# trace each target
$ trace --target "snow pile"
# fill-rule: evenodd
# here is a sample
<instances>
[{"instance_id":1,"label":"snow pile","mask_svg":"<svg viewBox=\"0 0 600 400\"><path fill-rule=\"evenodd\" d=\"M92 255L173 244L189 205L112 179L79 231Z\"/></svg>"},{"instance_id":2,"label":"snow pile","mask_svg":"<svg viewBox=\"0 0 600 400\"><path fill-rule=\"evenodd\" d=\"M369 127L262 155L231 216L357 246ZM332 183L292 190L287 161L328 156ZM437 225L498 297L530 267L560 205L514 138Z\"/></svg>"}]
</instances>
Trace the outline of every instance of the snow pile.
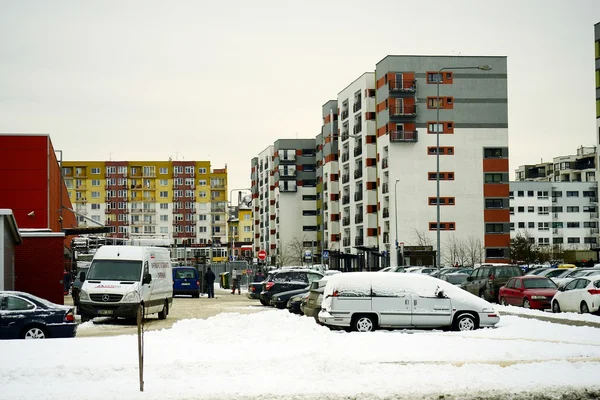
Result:
<instances>
[{"instance_id":1,"label":"snow pile","mask_svg":"<svg viewBox=\"0 0 600 400\"><path fill-rule=\"evenodd\" d=\"M581 314L570 312L552 313L551 309L546 311L531 309L525 309L525 308L507 305L508 306L495 305L495 309L502 313L503 311L514 314L538 316L560 320L586 322L590 322L600 324L600 316L593 314Z\"/></svg>"},{"instance_id":2,"label":"snow pile","mask_svg":"<svg viewBox=\"0 0 600 400\"><path fill-rule=\"evenodd\" d=\"M327 399L392 397L406 399L428 395L453 394L459 397L504 393L509 394L527 391L546 393L572 388L600 388L597 377L600 373L600 336L596 328L568 326L510 316L503 317L497 328L468 332L414 331L381 331L370 333L349 333L333 331L314 323L313 319L273 310L252 314L223 314L204 320L186 320L177 322L172 329L147 332L145 338L145 393L138 393L137 336L96 337L39 341L0 341L0 385L3 399L62 399L77 392L87 399L142 399L147 400L196 399Z\"/></svg>"}]
</instances>

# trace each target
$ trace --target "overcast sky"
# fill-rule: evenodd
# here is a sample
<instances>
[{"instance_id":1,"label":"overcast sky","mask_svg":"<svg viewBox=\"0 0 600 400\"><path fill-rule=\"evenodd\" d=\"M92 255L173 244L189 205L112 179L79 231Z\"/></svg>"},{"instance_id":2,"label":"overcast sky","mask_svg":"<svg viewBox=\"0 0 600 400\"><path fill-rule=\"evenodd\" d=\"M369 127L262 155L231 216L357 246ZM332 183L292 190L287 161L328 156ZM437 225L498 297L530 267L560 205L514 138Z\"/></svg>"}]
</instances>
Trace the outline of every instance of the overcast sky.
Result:
<instances>
[{"instance_id":1,"label":"overcast sky","mask_svg":"<svg viewBox=\"0 0 600 400\"><path fill-rule=\"evenodd\" d=\"M508 55L511 175L516 166L574 152L579 145L595 145L594 23L600 22L600 0L426 1L373 0L315 1L256 0L204 1L40 1L0 1L0 132L49 132L56 149L62 149L66 160L200 160L210 159L218 169L227 163L231 189L250 187L250 159L279 138L309 138L318 135L321 125L321 105L366 71L373 71L377 62L389 54L474 55Z\"/></svg>"}]
</instances>

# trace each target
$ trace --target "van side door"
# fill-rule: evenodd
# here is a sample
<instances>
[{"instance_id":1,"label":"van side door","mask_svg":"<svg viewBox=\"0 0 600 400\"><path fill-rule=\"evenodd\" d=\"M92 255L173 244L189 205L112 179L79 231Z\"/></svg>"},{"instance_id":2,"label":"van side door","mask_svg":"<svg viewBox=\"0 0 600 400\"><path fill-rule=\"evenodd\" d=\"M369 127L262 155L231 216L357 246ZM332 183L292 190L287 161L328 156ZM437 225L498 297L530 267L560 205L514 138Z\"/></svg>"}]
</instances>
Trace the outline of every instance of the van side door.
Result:
<instances>
[{"instance_id":1,"label":"van side door","mask_svg":"<svg viewBox=\"0 0 600 400\"><path fill-rule=\"evenodd\" d=\"M385 327L410 327L412 324L411 297L408 292L401 290L382 290L381 288L373 287L372 292L372 298L371 302L373 311L379 315L379 325Z\"/></svg>"},{"instance_id":2,"label":"van side door","mask_svg":"<svg viewBox=\"0 0 600 400\"><path fill-rule=\"evenodd\" d=\"M433 292L431 297L426 297L414 294L411 295L412 305L412 325L415 327L435 327L450 326L452 323L452 307L451 300L445 296L436 296Z\"/></svg>"}]
</instances>

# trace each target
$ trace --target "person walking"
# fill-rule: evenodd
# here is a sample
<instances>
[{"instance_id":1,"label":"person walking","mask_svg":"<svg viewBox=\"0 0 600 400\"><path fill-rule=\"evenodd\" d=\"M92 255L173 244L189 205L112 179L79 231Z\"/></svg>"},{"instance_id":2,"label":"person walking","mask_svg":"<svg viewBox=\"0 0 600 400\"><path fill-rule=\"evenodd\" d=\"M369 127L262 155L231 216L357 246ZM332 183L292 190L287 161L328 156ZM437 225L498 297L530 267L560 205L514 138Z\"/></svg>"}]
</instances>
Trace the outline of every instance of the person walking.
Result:
<instances>
[{"instance_id":1,"label":"person walking","mask_svg":"<svg viewBox=\"0 0 600 400\"><path fill-rule=\"evenodd\" d=\"M231 294L234 294L237 286L238 294L241 295L240 284L239 279L240 281L240 276L236 269L233 269L231 276L232 278L232 290Z\"/></svg>"},{"instance_id":2,"label":"person walking","mask_svg":"<svg viewBox=\"0 0 600 400\"><path fill-rule=\"evenodd\" d=\"M209 298L214 298L214 282L216 278L214 273L209 266L204 276L204 280L206 284L207 288L208 299Z\"/></svg>"}]
</instances>

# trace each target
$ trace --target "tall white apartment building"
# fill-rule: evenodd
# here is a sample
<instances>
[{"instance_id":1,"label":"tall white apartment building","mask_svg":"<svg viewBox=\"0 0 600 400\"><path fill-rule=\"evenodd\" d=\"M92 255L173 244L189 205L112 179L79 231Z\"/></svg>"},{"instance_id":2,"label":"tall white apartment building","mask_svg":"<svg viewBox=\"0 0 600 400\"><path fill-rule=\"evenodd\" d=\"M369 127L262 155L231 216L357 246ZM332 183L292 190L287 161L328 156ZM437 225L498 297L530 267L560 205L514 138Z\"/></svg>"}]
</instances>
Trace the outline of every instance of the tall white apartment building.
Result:
<instances>
[{"instance_id":1,"label":"tall white apartment building","mask_svg":"<svg viewBox=\"0 0 600 400\"><path fill-rule=\"evenodd\" d=\"M596 248L598 241L598 188L596 182L546 182L525 181L523 182L510 182L510 219L511 239L519 235L530 238L533 244L555 250L587 250Z\"/></svg>"}]
</instances>

